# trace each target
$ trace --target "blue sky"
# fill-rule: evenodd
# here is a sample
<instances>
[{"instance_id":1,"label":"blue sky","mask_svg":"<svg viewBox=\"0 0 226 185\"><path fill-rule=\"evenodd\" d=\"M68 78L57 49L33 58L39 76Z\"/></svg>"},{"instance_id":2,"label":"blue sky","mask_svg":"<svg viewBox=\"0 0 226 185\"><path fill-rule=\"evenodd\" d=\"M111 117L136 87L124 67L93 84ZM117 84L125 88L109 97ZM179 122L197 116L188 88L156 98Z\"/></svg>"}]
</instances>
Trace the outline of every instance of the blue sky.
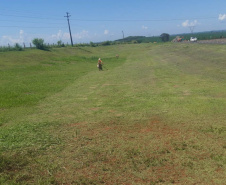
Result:
<instances>
[{"instance_id":1,"label":"blue sky","mask_svg":"<svg viewBox=\"0 0 226 185\"><path fill-rule=\"evenodd\" d=\"M175 34L191 32L191 28L195 32L218 30L226 30L226 0L0 0L0 45L12 45L16 43L21 43L29 44L35 38L43 38L46 43L55 43L60 40L66 43L70 43L70 38L66 16L66 12L71 13L70 22L73 40L74 43L82 43L97 42L120 39L123 37L122 30L125 36L157 36L163 33Z\"/></svg>"}]
</instances>

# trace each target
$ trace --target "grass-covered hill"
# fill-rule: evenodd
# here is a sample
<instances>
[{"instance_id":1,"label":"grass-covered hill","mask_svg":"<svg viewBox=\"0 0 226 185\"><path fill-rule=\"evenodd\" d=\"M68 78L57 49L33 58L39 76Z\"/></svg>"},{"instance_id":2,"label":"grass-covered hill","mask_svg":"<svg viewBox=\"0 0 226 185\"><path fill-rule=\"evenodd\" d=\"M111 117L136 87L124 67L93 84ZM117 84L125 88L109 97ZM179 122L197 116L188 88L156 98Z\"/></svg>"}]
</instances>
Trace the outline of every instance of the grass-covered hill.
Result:
<instances>
[{"instance_id":1,"label":"grass-covered hill","mask_svg":"<svg viewBox=\"0 0 226 185\"><path fill-rule=\"evenodd\" d=\"M0 184L175 184L224 184L226 173L226 129L225 124L226 116L225 112L226 102L226 80L225 45L176 44L172 43L160 44L127 44L106 46L75 48L57 48L50 51L44 51L33 49L22 51L0 52ZM104 71L99 71L96 65L99 57L104 61Z\"/></svg>"},{"instance_id":2,"label":"grass-covered hill","mask_svg":"<svg viewBox=\"0 0 226 185\"><path fill-rule=\"evenodd\" d=\"M185 40L190 40L190 37L197 37L198 40L204 40L213 39L226 38L226 30L223 30L219 31L214 31L202 32L190 33L186 33L176 34L170 35L169 40L170 41L171 41L177 37L178 36L179 36ZM145 36L130 36L123 39L116 40L116 42L120 42L133 43L138 43L163 42L160 36L147 37Z\"/></svg>"}]
</instances>

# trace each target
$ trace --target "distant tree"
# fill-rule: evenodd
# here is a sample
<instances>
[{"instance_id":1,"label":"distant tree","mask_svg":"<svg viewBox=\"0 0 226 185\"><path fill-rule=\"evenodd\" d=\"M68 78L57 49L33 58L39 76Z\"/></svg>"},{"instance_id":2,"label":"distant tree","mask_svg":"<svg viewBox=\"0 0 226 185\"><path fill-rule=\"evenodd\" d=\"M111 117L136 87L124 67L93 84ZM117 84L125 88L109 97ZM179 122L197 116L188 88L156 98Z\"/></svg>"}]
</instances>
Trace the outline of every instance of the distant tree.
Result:
<instances>
[{"instance_id":1,"label":"distant tree","mask_svg":"<svg viewBox=\"0 0 226 185\"><path fill-rule=\"evenodd\" d=\"M161 38L163 42L165 42L169 41L169 39L170 35L166 33L162 33L160 36L160 38Z\"/></svg>"},{"instance_id":2,"label":"distant tree","mask_svg":"<svg viewBox=\"0 0 226 185\"><path fill-rule=\"evenodd\" d=\"M109 41L105 41L101 43L103 46L111 45L111 42Z\"/></svg>"},{"instance_id":3,"label":"distant tree","mask_svg":"<svg viewBox=\"0 0 226 185\"><path fill-rule=\"evenodd\" d=\"M21 45L17 43L16 43L14 47L15 50L18 51L22 51L23 49Z\"/></svg>"},{"instance_id":4,"label":"distant tree","mask_svg":"<svg viewBox=\"0 0 226 185\"><path fill-rule=\"evenodd\" d=\"M58 41L57 42L58 46L61 46L62 45L62 41L60 40Z\"/></svg>"},{"instance_id":5,"label":"distant tree","mask_svg":"<svg viewBox=\"0 0 226 185\"><path fill-rule=\"evenodd\" d=\"M38 38L36 38L32 40L32 42L36 47L38 49L44 50L48 50L48 48L44 43L44 39Z\"/></svg>"},{"instance_id":6,"label":"distant tree","mask_svg":"<svg viewBox=\"0 0 226 185\"><path fill-rule=\"evenodd\" d=\"M136 40L132 40L131 43L133 44L137 44L139 42Z\"/></svg>"},{"instance_id":7,"label":"distant tree","mask_svg":"<svg viewBox=\"0 0 226 185\"><path fill-rule=\"evenodd\" d=\"M93 47L97 46L96 45L95 43L91 42L90 41L90 46Z\"/></svg>"},{"instance_id":8,"label":"distant tree","mask_svg":"<svg viewBox=\"0 0 226 185\"><path fill-rule=\"evenodd\" d=\"M57 45L60 47L65 47L65 45L60 39L58 42L57 40Z\"/></svg>"}]
</instances>

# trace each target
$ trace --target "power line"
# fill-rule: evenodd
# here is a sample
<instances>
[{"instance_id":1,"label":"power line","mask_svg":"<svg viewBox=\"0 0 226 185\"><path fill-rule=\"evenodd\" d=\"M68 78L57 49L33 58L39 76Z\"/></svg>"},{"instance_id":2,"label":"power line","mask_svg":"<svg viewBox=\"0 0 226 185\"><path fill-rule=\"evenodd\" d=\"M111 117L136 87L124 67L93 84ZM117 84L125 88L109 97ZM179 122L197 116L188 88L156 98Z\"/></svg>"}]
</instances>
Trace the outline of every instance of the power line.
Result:
<instances>
[{"instance_id":1,"label":"power line","mask_svg":"<svg viewBox=\"0 0 226 185\"><path fill-rule=\"evenodd\" d=\"M34 22L32 21L33 22L29 21L22 21L8 20L0 20L0 22L4 22L15 23L13 22L19 23L17 22L24 23L28 23L35 24L39 23L40 25L40 22ZM51 24L55 25L64 24L62 23L58 23L48 22L44 23L46 22L41 22L43 24L49 24L47 25Z\"/></svg>"},{"instance_id":2,"label":"power line","mask_svg":"<svg viewBox=\"0 0 226 185\"><path fill-rule=\"evenodd\" d=\"M52 29L55 28L60 28L58 27L28 27L24 26L26 27L22 26L0 26L2 28L14 28L12 27L19 28L35 28L33 29L42 28Z\"/></svg>"},{"instance_id":3,"label":"power line","mask_svg":"<svg viewBox=\"0 0 226 185\"><path fill-rule=\"evenodd\" d=\"M0 13L1 16L18 17L19 17L31 19L36 19L51 20L62 20L63 22L63 19L53 18L39 17L35 16L31 16L17 15L8 15L2 14Z\"/></svg>"},{"instance_id":4,"label":"power line","mask_svg":"<svg viewBox=\"0 0 226 185\"><path fill-rule=\"evenodd\" d=\"M16 13L18 13L22 15L27 15L25 14L30 15L28 14L32 15L36 14L40 14L40 11L34 11L36 10L29 11L25 10L27 11L21 10L17 10L13 9L9 8L11 9L0 8L1 14L3 12L7 13L11 12ZM49 13L46 12L42 12L41 15L44 16L42 15L47 16L48 15L49 17ZM57 14L55 14L55 15L51 13L52 16L57 16Z\"/></svg>"},{"instance_id":5,"label":"power line","mask_svg":"<svg viewBox=\"0 0 226 185\"><path fill-rule=\"evenodd\" d=\"M168 19L72 19L70 20L89 22L159 22L176 21L188 20L195 19L217 19L219 18L214 16L212 17L200 17L186 18ZM43 17L32 16L16 15L5 15L1 13L0 14L0 15L4 16L19 17L27 18L32 19L37 19L54 20L62 20L60 21L64 20L59 18Z\"/></svg>"},{"instance_id":6,"label":"power line","mask_svg":"<svg viewBox=\"0 0 226 185\"><path fill-rule=\"evenodd\" d=\"M95 19L97 20L93 19L72 19L70 20L80 21L95 22L102 22L100 21L107 22L160 22L175 21L181 21L195 19L215 19L219 17L207 17L205 18L191 18L187 19L189 18L173 19L138 19L140 20L136 19L124 19L126 20L120 19Z\"/></svg>"}]
</instances>

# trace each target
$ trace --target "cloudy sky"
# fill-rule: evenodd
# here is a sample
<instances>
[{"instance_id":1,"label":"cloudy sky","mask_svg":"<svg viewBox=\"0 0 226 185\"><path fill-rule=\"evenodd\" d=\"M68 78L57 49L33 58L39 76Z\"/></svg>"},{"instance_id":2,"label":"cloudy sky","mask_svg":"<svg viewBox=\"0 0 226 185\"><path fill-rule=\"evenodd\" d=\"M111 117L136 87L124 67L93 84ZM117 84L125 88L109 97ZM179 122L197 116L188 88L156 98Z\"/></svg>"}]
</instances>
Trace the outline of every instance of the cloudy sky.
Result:
<instances>
[{"instance_id":1,"label":"cloudy sky","mask_svg":"<svg viewBox=\"0 0 226 185\"><path fill-rule=\"evenodd\" d=\"M224 0L144 0L54 0L0 0L0 46L9 44L12 45L16 43L23 44L29 44L35 38L43 38L46 43L55 43L60 40L65 43L70 43L70 38L66 16L66 12L70 12L70 21L73 43L82 43L97 42L120 39L124 36L157 36L163 33L176 34L183 33L219 30L226 30L226 1Z\"/></svg>"}]
</instances>

